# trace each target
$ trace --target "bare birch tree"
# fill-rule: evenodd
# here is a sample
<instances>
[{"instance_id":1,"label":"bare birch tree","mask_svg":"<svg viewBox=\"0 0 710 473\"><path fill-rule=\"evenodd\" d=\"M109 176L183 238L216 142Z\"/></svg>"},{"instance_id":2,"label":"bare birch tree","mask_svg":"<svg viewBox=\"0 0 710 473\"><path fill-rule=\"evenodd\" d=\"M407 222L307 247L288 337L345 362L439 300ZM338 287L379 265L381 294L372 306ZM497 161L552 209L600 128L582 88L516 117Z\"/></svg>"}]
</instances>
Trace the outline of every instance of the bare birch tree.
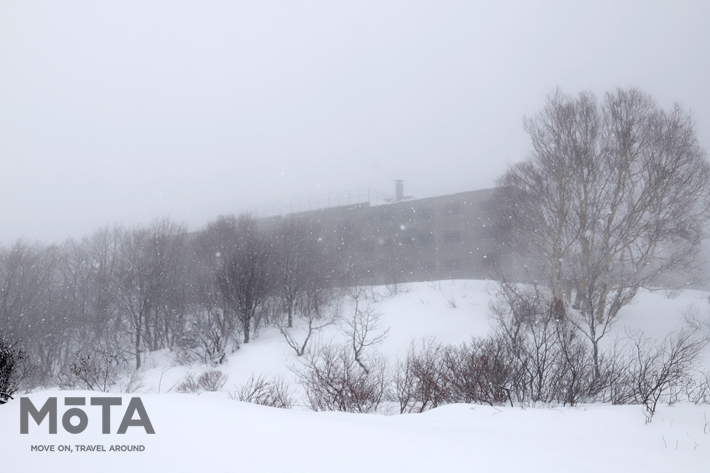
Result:
<instances>
[{"instance_id":1,"label":"bare birch tree","mask_svg":"<svg viewBox=\"0 0 710 473\"><path fill-rule=\"evenodd\" d=\"M700 276L699 253L710 208L710 166L696 137L692 118L677 104L668 111L661 110L652 98L636 89L618 89L607 94L600 105L591 93L582 93L576 99L555 91L540 114L523 122L532 141L533 149L529 159L512 167L499 180L505 205L504 225L509 244L526 260L541 271L551 290L555 312L558 317L568 316L592 343L595 363L598 368L598 342L608 332L620 309L634 300L639 289L660 284L680 286L696 281Z\"/></svg>"}]
</instances>

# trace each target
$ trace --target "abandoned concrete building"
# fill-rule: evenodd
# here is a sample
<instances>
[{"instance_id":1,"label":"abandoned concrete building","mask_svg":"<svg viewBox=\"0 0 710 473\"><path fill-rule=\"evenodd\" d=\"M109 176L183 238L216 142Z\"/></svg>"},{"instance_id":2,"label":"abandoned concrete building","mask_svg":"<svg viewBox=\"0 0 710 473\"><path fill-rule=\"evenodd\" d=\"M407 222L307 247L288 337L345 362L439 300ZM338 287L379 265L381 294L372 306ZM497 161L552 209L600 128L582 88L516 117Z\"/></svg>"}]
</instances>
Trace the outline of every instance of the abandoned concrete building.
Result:
<instances>
[{"instance_id":1,"label":"abandoned concrete building","mask_svg":"<svg viewBox=\"0 0 710 473\"><path fill-rule=\"evenodd\" d=\"M372 190L358 191L356 195L327 196L319 202L310 202L282 207L270 216L260 219L267 226L275 225L287 218L309 221L327 250L336 254L339 267L335 268L340 275L360 284L379 284L461 278L494 279L499 276L503 251L501 240L496 236L497 225L490 209L497 189L486 189L426 198L410 198L404 195L402 181L397 181L395 198L389 199Z\"/></svg>"}]
</instances>

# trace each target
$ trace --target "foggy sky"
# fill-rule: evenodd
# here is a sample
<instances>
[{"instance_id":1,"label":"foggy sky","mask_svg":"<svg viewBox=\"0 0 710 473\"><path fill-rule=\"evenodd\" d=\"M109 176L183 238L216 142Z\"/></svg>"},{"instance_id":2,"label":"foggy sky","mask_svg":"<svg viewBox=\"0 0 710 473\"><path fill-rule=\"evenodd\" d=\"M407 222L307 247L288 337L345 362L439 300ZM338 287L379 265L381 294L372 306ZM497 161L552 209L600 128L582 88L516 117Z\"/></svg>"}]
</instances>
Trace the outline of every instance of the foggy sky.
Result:
<instances>
[{"instance_id":1,"label":"foggy sky","mask_svg":"<svg viewBox=\"0 0 710 473\"><path fill-rule=\"evenodd\" d=\"M710 150L710 1L591 1L450 2L442 1L184 1L122 0L118 1L0 0L0 243L7 244L20 237L48 243L85 235L105 224L143 224L167 215L196 229L217 216L257 204L367 187L394 193L394 179L405 179L405 193L421 197L489 187L509 165L526 157L530 144L521 126L523 116L537 113L556 86L571 95L588 89L600 96L611 88L636 86L655 97L667 109L674 101L693 111L701 144Z\"/></svg>"}]
</instances>

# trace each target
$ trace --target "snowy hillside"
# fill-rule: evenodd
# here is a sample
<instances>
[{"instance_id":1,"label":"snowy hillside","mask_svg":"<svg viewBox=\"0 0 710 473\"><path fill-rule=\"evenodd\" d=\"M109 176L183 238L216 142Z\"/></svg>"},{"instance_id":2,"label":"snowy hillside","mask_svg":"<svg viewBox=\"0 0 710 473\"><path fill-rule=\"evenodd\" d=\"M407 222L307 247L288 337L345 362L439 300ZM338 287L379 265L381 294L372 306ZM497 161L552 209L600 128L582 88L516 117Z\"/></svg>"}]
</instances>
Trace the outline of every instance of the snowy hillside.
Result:
<instances>
[{"instance_id":1,"label":"snowy hillside","mask_svg":"<svg viewBox=\"0 0 710 473\"><path fill-rule=\"evenodd\" d=\"M225 386L216 392L177 394L177 386L188 373L199 374L214 367L176 365L166 352L153 353L140 380L133 379L134 394L125 394L129 381L124 377L111 394L82 391L40 391L27 396L38 410L49 397L58 397L58 434L48 434L47 419L39 427L30 417L28 434L20 435L20 403L17 399L0 408L0 451L4 471L287 471L291 472L438 471L520 471L563 472L580 471L705 472L710 464L710 406L687 404L660 407L649 424L641 406L581 405L574 407L515 408L460 404L447 405L419 414L390 415L311 412L301 405L287 411L235 401L230 396L253 375L281 376L297 390L293 369L300 361L276 328L268 328L248 345L244 345L217 369L229 376ZM378 290L382 297L372 308L382 313L382 330L389 329L378 351L391 361L404 353L412 340L432 337L443 343L458 344L490 332L489 303L496 285L485 281L444 281L406 285L406 291L390 296L384 287ZM630 329L639 329L659 339L682 325L682 312L694 305L700 318L707 320L710 308L706 291L686 291L672 299L660 293L642 293L635 304L624 308L608 341ZM65 397L94 397L121 396L123 406L111 408L111 434L102 434L101 408L87 404L88 426L81 434L66 433L62 423ZM140 396L156 434L146 434L142 427L129 427L125 435L115 434L131 397ZM333 324L319 333L311 345L344 339L342 324ZM112 452L107 450L114 445L144 445L144 451ZM106 451L78 451L77 445L102 445ZM55 452L30 451L37 445L55 445ZM71 445L71 453L58 451L60 445ZM707 355L703 365L710 367Z\"/></svg>"}]
</instances>

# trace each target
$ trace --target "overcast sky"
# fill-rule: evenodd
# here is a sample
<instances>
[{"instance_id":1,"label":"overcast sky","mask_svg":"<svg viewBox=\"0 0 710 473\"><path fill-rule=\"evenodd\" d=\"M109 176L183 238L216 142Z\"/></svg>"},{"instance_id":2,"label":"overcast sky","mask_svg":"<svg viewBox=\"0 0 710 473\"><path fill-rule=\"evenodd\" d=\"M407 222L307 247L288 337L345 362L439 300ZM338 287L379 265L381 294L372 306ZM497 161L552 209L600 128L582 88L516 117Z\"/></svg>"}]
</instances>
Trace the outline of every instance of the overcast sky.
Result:
<instances>
[{"instance_id":1,"label":"overcast sky","mask_svg":"<svg viewBox=\"0 0 710 473\"><path fill-rule=\"evenodd\" d=\"M710 1L460 1L240 1L118 0L114 1L0 0L0 243L8 244L20 237L49 243L86 235L105 224L144 224L165 215L197 229L216 216L259 204L366 187L394 193L394 179L405 179L405 193L420 197L490 187L507 166L524 158L530 147L521 119L539 112L548 93L558 86L571 95L587 89L599 95L615 87L638 86L668 108L675 101L694 112L699 139L710 150Z\"/></svg>"}]
</instances>

